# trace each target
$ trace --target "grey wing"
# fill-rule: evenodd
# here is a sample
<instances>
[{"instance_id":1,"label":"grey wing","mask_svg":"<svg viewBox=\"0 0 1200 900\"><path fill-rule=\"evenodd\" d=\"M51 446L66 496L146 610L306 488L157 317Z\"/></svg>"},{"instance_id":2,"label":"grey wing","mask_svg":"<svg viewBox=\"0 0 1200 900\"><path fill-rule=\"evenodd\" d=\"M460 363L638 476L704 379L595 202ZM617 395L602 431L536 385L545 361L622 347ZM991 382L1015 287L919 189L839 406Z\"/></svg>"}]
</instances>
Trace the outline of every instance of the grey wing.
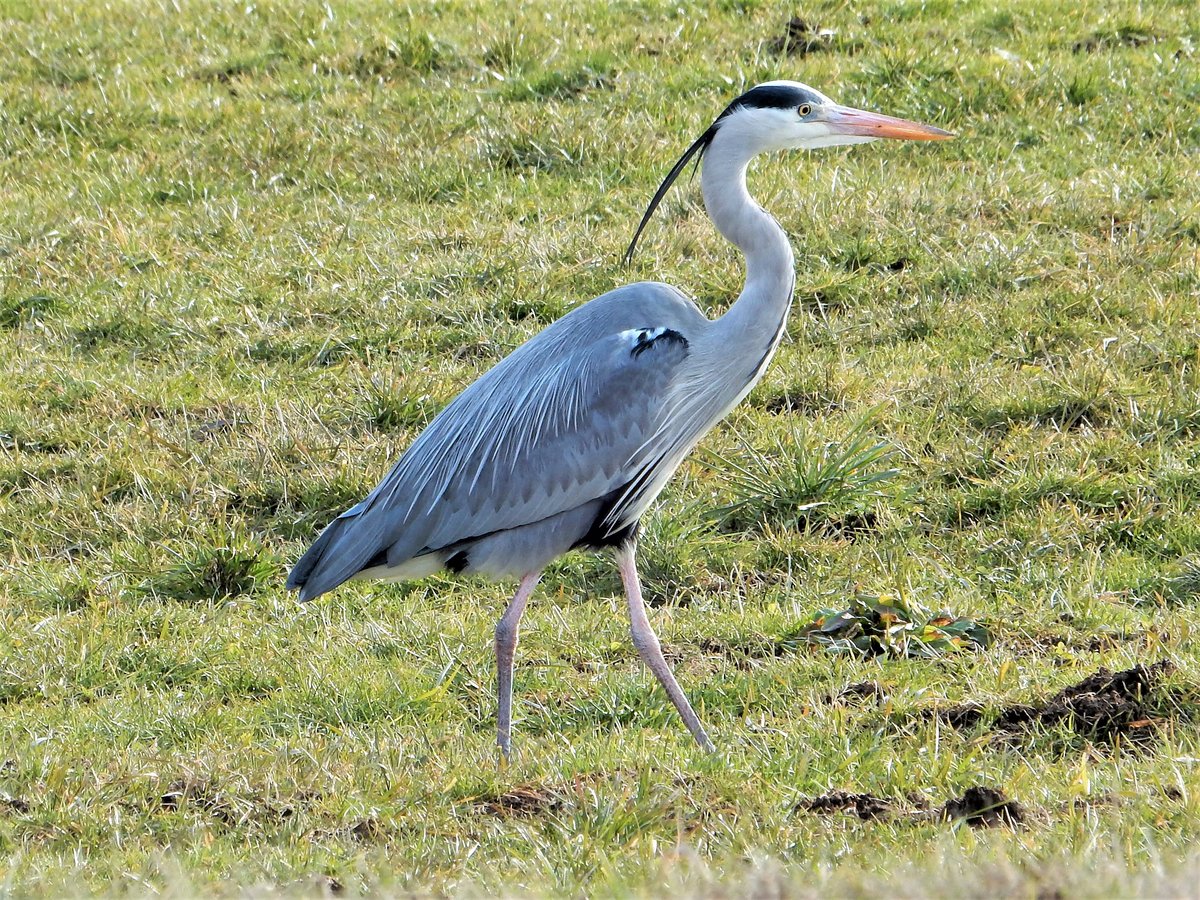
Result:
<instances>
[{"instance_id":1,"label":"grey wing","mask_svg":"<svg viewBox=\"0 0 1200 900\"><path fill-rule=\"evenodd\" d=\"M624 506L636 496L639 477L648 486L646 468L653 465L674 398L679 366L688 355L688 341L677 331L658 326L605 334L573 350L557 339L527 344L475 382L434 419L371 494L332 523L294 568L288 586L302 588L301 599L310 599L336 586L370 564L393 566L458 542L530 524L610 495L622 498L608 511L616 528Z\"/></svg>"}]
</instances>

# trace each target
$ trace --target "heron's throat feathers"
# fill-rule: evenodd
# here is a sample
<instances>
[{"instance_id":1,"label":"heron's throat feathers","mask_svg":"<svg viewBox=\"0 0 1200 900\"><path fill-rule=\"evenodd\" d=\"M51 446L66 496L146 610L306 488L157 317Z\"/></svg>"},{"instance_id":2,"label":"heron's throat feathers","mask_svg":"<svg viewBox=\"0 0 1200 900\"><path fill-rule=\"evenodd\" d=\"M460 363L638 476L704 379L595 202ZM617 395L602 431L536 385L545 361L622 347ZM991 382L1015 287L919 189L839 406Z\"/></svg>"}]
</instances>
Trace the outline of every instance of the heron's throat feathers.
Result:
<instances>
[{"instance_id":1,"label":"heron's throat feathers","mask_svg":"<svg viewBox=\"0 0 1200 900\"><path fill-rule=\"evenodd\" d=\"M750 144L738 141L735 136L723 141L725 136L719 129L703 160L701 182L705 205L711 219L721 234L738 247L746 257L748 282L767 276L784 284L790 280L793 269L793 255L786 235L775 219L752 198L747 190L746 175L749 163L760 151Z\"/></svg>"}]
</instances>

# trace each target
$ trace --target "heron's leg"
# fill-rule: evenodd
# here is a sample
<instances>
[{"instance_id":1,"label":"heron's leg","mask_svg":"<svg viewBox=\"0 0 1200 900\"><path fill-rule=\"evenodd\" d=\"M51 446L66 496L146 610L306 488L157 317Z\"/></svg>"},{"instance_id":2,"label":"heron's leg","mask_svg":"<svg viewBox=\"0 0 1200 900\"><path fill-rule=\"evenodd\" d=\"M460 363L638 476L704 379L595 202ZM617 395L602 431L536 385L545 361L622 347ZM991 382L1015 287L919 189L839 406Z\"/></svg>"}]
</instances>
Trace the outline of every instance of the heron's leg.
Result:
<instances>
[{"instance_id":1,"label":"heron's leg","mask_svg":"<svg viewBox=\"0 0 1200 900\"><path fill-rule=\"evenodd\" d=\"M495 628L495 647L497 660L498 682L497 743L505 758L509 756L511 749L512 682L515 652L519 636L519 624L527 602L540 578L541 571L525 574L521 580L516 594Z\"/></svg>"},{"instance_id":2,"label":"heron's leg","mask_svg":"<svg viewBox=\"0 0 1200 900\"><path fill-rule=\"evenodd\" d=\"M649 622L641 593L640 582L635 565L635 546L632 541L618 549L616 557L627 597L631 621L632 640L643 662L659 680L686 725L699 745L705 750L711 752L715 749L694 711L670 670L662 654L660 644Z\"/></svg>"}]
</instances>

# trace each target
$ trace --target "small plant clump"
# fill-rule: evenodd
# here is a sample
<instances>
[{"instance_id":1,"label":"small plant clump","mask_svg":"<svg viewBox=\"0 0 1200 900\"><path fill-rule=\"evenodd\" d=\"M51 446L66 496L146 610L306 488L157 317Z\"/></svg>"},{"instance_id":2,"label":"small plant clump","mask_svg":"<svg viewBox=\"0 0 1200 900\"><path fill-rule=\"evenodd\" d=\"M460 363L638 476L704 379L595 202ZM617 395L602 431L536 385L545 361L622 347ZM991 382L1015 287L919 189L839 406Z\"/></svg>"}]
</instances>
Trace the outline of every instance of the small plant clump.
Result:
<instances>
[{"instance_id":1,"label":"small plant clump","mask_svg":"<svg viewBox=\"0 0 1200 900\"><path fill-rule=\"evenodd\" d=\"M809 621L790 631L780 642L785 645L807 644L824 647L833 652L880 656L933 658L957 651L984 649L991 643L991 636L988 628L971 618L954 616L947 613L925 614L918 608L909 606L900 598L888 595L873 595L858 593L845 608L823 608Z\"/></svg>"},{"instance_id":2,"label":"small plant clump","mask_svg":"<svg viewBox=\"0 0 1200 900\"><path fill-rule=\"evenodd\" d=\"M754 529L769 525L801 529L812 527L836 530L846 517L861 518L872 502L883 496L882 486L900 473L888 464L894 450L872 434L873 417L865 416L838 441L816 441L804 425L795 425L785 437L776 438L771 449L763 452L743 443L744 459L736 462L727 456L716 456L719 473L734 496L733 501L712 511L709 518L727 530Z\"/></svg>"}]
</instances>

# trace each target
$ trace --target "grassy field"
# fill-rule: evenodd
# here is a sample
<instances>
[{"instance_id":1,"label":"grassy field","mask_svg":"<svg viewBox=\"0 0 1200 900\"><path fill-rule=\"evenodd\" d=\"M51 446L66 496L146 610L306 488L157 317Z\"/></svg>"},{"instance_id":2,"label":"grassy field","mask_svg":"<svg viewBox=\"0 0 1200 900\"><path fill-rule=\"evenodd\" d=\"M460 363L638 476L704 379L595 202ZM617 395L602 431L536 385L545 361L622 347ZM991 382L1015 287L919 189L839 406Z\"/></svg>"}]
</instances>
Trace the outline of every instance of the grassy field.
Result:
<instances>
[{"instance_id":1,"label":"grassy field","mask_svg":"<svg viewBox=\"0 0 1200 900\"><path fill-rule=\"evenodd\" d=\"M913 1L551 4L431 3L58 4L0 0L0 862L0 894L294 893L855 894L1058 897L1187 893L1200 877L1200 521L1200 14L1194 2ZM492 631L512 586L440 577L401 586L351 585L303 609L282 589L286 569L323 524L363 494L443 403L530 335L581 301L629 279L666 279L716 313L741 289L741 260L709 227L694 184L674 191L628 270L618 260L653 189L676 156L741 88L779 76L805 81L850 104L930 122L960 134L939 146L882 145L763 160L750 185L791 234L798 262L796 307L784 345L762 384L682 469L648 523L641 556L656 629L721 752L699 753L633 649L611 561L578 554L554 567L526 617L516 676L516 757L505 769L495 759ZM968 816L979 787L1017 805Z\"/></svg>"}]
</instances>

